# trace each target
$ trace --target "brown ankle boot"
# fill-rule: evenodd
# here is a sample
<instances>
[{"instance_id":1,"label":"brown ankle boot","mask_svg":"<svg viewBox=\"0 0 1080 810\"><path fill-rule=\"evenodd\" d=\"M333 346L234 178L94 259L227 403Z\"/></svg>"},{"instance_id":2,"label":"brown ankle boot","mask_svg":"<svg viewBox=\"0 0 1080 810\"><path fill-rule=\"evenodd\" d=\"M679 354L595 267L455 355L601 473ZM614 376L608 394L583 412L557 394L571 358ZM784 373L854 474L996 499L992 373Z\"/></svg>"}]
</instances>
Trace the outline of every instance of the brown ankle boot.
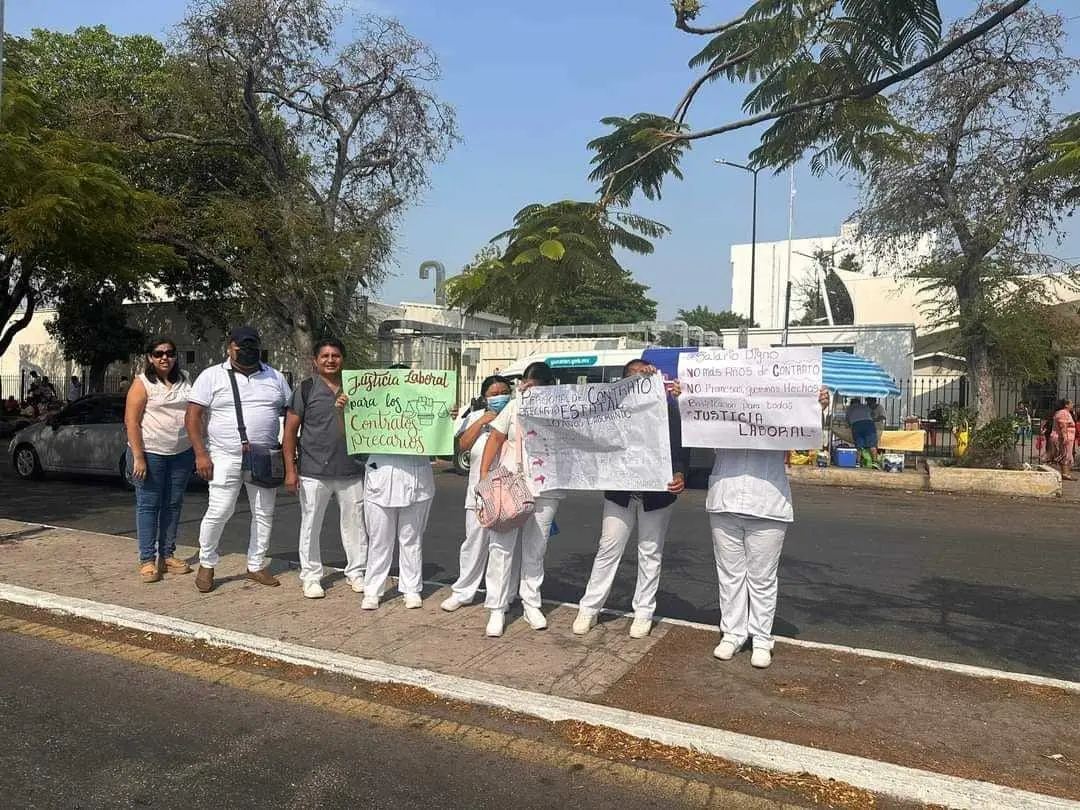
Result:
<instances>
[{"instance_id":1,"label":"brown ankle boot","mask_svg":"<svg viewBox=\"0 0 1080 810\"><path fill-rule=\"evenodd\" d=\"M214 587L214 568L210 567L205 567L200 565L197 570L195 581L197 589L202 593L208 593L212 591Z\"/></svg>"},{"instance_id":2,"label":"brown ankle boot","mask_svg":"<svg viewBox=\"0 0 1080 810\"><path fill-rule=\"evenodd\" d=\"M280 582L265 569L247 573L247 579L265 586L275 587L280 585Z\"/></svg>"}]
</instances>

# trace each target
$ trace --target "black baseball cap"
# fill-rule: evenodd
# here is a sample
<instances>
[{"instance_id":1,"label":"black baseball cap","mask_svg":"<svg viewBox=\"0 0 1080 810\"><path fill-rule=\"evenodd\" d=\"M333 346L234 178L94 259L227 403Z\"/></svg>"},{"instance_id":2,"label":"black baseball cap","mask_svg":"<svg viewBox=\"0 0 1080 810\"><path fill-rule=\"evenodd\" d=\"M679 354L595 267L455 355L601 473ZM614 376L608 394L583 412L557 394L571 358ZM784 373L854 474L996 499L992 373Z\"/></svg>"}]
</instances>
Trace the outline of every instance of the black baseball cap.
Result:
<instances>
[{"instance_id":1,"label":"black baseball cap","mask_svg":"<svg viewBox=\"0 0 1080 810\"><path fill-rule=\"evenodd\" d=\"M249 342L262 343L259 334L253 327L248 326L234 327L230 332L229 337L229 341L238 345L245 342Z\"/></svg>"}]
</instances>

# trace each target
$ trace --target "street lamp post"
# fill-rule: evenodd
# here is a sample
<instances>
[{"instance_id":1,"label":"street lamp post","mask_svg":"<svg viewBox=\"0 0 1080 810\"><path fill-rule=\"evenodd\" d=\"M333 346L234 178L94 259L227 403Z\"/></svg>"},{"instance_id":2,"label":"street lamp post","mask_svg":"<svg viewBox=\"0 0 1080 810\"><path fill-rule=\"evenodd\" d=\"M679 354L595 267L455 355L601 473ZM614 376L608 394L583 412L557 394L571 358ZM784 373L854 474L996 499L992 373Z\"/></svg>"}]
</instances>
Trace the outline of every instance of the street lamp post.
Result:
<instances>
[{"instance_id":1,"label":"street lamp post","mask_svg":"<svg viewBox=\"0 0 1080 810\"><path fill-rule=\"evenodd\" d=\"M752 326L755 322L756 255L756 233L758 172L762 169L717 158L714 163L740 169L751 174L753 179L751 260L750 285L749 319Z\"/></svg>"}]
</instances>

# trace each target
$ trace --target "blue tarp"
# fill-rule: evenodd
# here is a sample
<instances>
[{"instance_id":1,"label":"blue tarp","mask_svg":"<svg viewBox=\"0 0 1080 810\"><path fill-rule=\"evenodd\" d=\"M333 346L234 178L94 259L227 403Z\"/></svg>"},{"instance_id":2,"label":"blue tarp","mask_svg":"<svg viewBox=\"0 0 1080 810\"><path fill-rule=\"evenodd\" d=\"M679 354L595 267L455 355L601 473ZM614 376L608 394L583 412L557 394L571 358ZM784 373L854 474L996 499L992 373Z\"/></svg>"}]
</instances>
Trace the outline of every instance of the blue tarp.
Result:
<instances>
[{"instance_id":1,"label":"blue tarp","mask_svg":"<svg viewBox=\"0 0 1080 810\"><path fill-rule=\"evenodd\" d=\"M883 368L870 359L845 352L823 352L823 385L834 393L852 397L876 397L899 396L900 391L897 385Z\"/></svg>"}]
</instances>

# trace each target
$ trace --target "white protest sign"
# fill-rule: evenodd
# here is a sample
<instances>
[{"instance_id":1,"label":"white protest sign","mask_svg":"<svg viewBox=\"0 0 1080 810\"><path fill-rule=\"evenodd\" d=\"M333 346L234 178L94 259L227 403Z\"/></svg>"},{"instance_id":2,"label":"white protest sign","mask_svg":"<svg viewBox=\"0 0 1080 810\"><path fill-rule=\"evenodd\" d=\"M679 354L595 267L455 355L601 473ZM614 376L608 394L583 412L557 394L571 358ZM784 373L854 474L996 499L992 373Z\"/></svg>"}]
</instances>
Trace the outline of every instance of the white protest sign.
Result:
<instances>
[{"instance_id":1,"label":"white protest sign","mask_svg":"<svg viewBox=\"0 0 1080 810\"><path fill-rule=\"evenodd\" d=\"M636 492L665 491L672 477L667 398L662 377L658 375L638 375L614 383L543 386L527 389L522 393L520 415L530 476L538 491L563 490L616 490Z\"/></svg>"},{"instance_id":2,"label":"white protest sign","mask_svg":"<svg viewBox=\"0 0 1080 810\"><path fill-rule=\"evenodd\" d=\"M680 355L678 376L682 387L679 403L682 422L682 438L684 447L791 450L819 449L822 441L822 413L818 398L822 382L822 361L820 347L787 347L766 349L709 349Z\"/></svg>"}]
</instances>

